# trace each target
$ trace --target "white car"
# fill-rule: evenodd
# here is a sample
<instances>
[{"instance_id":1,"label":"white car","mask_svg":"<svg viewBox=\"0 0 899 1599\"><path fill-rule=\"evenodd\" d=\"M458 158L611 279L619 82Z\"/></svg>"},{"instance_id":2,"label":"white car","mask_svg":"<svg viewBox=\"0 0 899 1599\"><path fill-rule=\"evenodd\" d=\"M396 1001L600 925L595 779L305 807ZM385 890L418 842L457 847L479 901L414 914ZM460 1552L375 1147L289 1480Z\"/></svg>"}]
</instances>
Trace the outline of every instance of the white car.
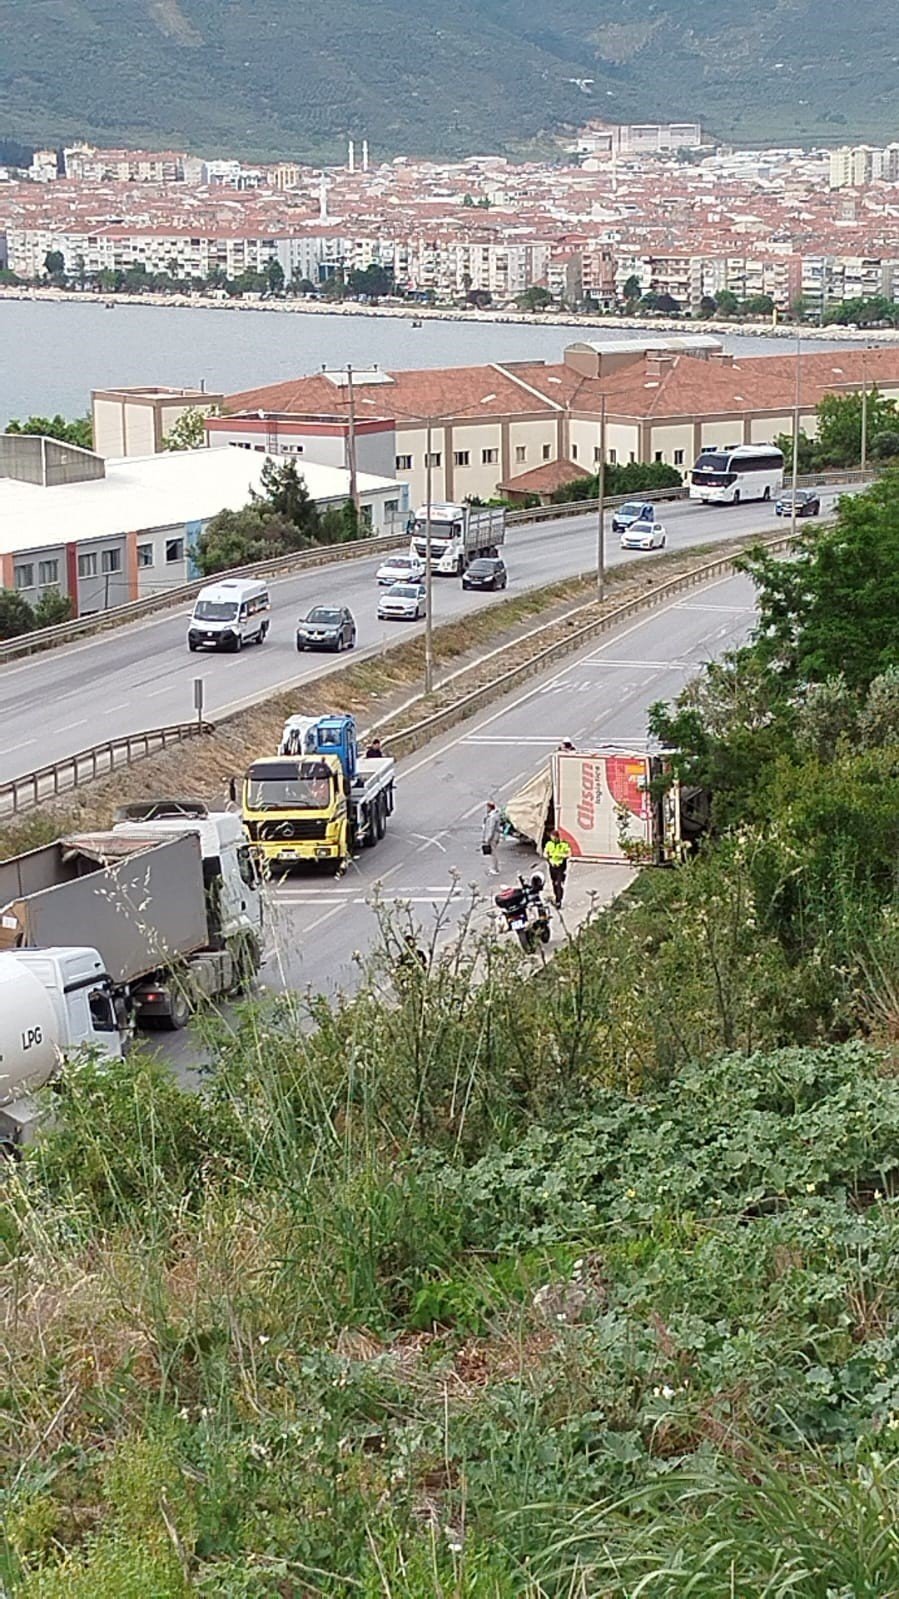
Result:
<instances>
[{"instance_id":1,"label":"white car","mask_svg":"<svg viewBox=\"0 0 899 1599\"><path fill-rule=\"evenodd\" d=\"M649 550L665 548L667 540L666 530L662 522L639 519L632 522L621 535L620 546L623 550Z\"/></svg>"},{"instance_id":2,"label":"white car","mask_svg":"<svg viewBox=\"0 0 899 1599\"><path fill-rule=\"evenodd\" d=\"M424 564L419 557L406 554L397 554L389 557L381 564L376 573L376 578L379 585L390 585L400 582L415 582L424 578L425 572Z\"/></svg>"},{"instance_id":3,"label":"white car","mask_svg":"<svg viewBox=\"0 0 899 1599\"><path fill-rule=\"evenodd\" d=\"M423 584L402 582L394 584L384 593L379 596L377 615L379 620L417 620L425 615L426 605L426 592Z\"/></svg>"}]
</instances>

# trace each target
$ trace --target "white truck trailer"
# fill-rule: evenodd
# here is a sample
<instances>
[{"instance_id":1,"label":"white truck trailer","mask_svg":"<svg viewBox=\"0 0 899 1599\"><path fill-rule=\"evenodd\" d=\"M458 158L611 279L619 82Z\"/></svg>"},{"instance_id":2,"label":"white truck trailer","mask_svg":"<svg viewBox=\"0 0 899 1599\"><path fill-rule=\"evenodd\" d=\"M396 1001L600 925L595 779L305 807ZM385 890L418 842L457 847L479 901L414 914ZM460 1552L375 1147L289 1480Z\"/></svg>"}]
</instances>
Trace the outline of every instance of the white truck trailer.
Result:
<instances>
[{"instance_id":1,"label":"white truck trailer","mask_svg":"<svg viewBox=\"0 0 899 1599\"><path fill-rule=\"evenodd\" d=\"M123 808L112 830L64 837L51 844L0 863L0 948L40 950L88 945L99 952L122 1016L138 1024L154 1020L172 1028L184 1027L197 1000L236 991L251 979L260 962L263 918L262 885L238 817L231 812L213 813L197 801L160 800Z\"/></svg>"},{"instance_id":2,"label":"white truck trailer","mask_svg":"<svg viewBox=\"0 0 899 1599\"><path fill-rule=\"evenodd\" d=\"M511 831L540 850L554 827L570 845L572 859L603 863L666 864L680 860L706 829L708 821L707 797L702 789L685 789L670 777L669 765L664 756L614 749L588 752L561 750L504 806L504 816Z\"/></svg>"},{"instance_id":3,"label":"white truck trailer","mask_svg":"<svg viewBox=\"0 0 899 1599\"><path fill-rule=\"evenodd\" d=\"M410 544L410 557L426 560L429 528L432 568L433 574L461 576L472 560L481 557L495 557L505 539L505 509L501 507L475 508L462 504L432 503L429 511L427 506L419 507L415 512Z\"/></svg>"}]
</instances>

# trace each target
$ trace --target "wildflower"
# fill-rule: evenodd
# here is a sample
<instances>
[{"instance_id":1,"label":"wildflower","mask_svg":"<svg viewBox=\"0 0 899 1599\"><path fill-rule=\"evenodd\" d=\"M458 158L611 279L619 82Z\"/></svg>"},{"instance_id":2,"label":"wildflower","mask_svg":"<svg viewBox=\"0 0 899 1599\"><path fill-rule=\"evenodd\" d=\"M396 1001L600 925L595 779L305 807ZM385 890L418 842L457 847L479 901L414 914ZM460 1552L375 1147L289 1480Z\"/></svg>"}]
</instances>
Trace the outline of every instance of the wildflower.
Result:
<instances>
[{"instance_id":1,"label":"wildflower","mask_svg":"<svg viewBox=\"0 0 899 1599\"><path fill-rule=\"evenodd\" d=\"M813 1182L806 1184L806 1189L807 1193L811 1194L816 1191L816 1184Z\"/></svg>"},{"instance_id":2,"label":"wildflower","mask_svg":"<svg viewBox=\"0 0 899 1599\"><path fill-rule=\"evenodd\" d=\"M258 1341L261 1346L265 1346L270 1340L270 1336L261 1334L258 1337Z\"/></svg>"}]
</instances>

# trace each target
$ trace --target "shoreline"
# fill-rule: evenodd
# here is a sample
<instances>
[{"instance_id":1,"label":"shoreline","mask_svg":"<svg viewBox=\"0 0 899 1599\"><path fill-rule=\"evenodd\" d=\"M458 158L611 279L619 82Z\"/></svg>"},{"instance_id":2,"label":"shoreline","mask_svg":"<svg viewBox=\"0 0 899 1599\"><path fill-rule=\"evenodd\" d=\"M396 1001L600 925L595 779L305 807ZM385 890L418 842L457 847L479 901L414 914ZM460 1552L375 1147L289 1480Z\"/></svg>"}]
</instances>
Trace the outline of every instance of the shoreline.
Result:
<instances>
[{"instance_id":1,"label":"shoreline","mask_svg":"<svg viewBox=\"0 0 899 1599\"><path fill-rule=\"evenodd\" d=\"M439 308L405 305L367 305L357 302L325 302L318 300L221 299L208 295L97 293L55 288L1 286L0 301L91 304L110 309L117 306L375 318L423 322L480 323L529 327L542 326L681 334L706 333L724 337L740 335L794 341L799 337L844 343L898 342L899 329L859 329L834 324L826 327L803 325L661 317L623 318L608 315L565 312L525 312L520 310Z\"/></svg>"}]
</instances>

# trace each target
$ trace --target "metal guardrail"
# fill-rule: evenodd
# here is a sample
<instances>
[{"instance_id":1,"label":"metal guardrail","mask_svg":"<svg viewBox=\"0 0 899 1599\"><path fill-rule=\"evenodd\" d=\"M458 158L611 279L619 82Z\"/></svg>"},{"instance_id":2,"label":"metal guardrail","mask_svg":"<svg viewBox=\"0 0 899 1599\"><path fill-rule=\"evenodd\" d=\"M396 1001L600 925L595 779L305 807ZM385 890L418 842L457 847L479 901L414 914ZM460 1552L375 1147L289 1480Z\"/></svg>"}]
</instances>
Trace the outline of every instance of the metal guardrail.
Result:
<instances>
[{"instance_id":1,"label":"metal guardrail","mask_svg":"<svg viewBox=\"0 0 899 1599\"><path fill-rule=\"evenodd\" d=\"M47 799L72 790L170 746L214 733L214 726L209 723L193 721L140 732L105 741L38 770L0 784L0 819L15 816L34 808Z\"/></svg>"},{"instance_id":2,"label":"metal guardrail","mask_svg":"<svg viewBox=\"0 0 899 1599\"><path fill-rule=\"evenodd\" d=\"M154 595L46 628L37 630L0 644L0 663L75 641L79 638L104 631L174 607L193 598L214 579L201 578ZM275 577L297 570L310 569L403 547L409 540L405 532L401 535L377 535L340 544L319 546L231 570L218 576L232 578Z\"/></svg>"},{"instance_id":3,"label":"metal guardrail","mask_svg":"<svg viewBox=\"0 0 899 1599\"><path fill-rule=\"evenodd\" d=\"M49 649L170 609L195 597L211 579L201 578L157 594L67 622L36 630L0 644L0 664ZM409 538L404 532L374 535L365 538L303 550L218 574L232 578L275 577L402 548ZM507 512L506 525L510 528L592 514L598 510L598 499L552 504ZM874 468L864 473L859 469L801 476L797 480L799 486L861 481L874 474ZM690 496L686 487L644 491L655 502L683 501ZM608 510L640 496L641 490L605 498Z\"/></svg>"}]
</instances>

